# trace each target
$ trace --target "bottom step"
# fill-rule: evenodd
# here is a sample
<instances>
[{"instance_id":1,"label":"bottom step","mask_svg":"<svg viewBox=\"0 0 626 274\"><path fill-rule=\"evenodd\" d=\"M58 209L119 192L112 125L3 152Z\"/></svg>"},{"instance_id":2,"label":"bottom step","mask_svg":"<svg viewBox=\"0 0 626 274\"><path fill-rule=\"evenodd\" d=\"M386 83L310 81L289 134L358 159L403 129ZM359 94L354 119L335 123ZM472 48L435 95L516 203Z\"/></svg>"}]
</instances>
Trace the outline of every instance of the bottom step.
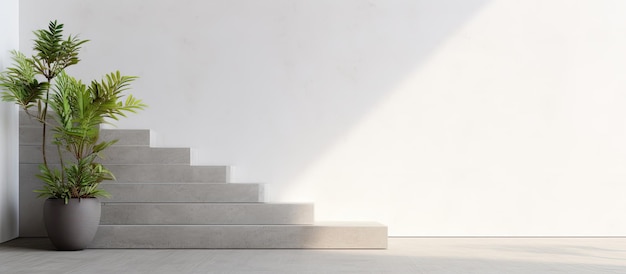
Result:
<instances>
[{"instance_id":1,"label":"bottom step","mask_svg":"<svg viewBox=\"0 0 626 274\"><path fill-rule=\"evenodd\" d=\"M378 223L342 222L340 223L317 223L313 225L100 225L95 238L89 248L206 248L211 249L270 248L319 249L330 248L353 249L387 249L387 227Z\"/></svg>"}]
</instances>

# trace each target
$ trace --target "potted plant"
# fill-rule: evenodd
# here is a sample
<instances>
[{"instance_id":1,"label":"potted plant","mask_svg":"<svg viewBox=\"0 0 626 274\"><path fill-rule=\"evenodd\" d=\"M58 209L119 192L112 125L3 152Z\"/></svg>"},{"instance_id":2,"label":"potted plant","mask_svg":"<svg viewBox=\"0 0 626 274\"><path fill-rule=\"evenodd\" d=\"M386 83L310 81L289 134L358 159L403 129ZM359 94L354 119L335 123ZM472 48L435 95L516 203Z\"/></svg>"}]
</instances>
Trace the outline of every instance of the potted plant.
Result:
<instances>
[{"instance_id":1,"label":"potted plant","mask_svg":"<svg viewBox=\"0 0 626 274\"><path fill-rule=\"evenodd\" d=\"M145 107L143 103L131 95L122 95L136 77L130 76L123 76L118 72L109 73L100 81L92 81L88 86L67 74L64 69L79 62L78 53L81 46L89 40L81 40L76 36L63 37L63 25L51 20L47 28L35 31L34 54L31 58L17 51L12 51L13 65L0 73L0 88L4 90L2 94L2 100L16 103L31 117L42 124L42 154L43 162L40 166L41 173L37 175L44 183L42 188L35 191L47 199L44 205L44 221L48 235L55 247L60 250L77 250L84 249L94 237L100 220L100 203L97 197L109 197L108 193L98 187L101 182L114 179L114 175L98 161L101 157L103 151L117 141L99 141L100 126L104 123L109 123ZM49 128L53 134L52 143L56 148L60 164L50 165L47 150L46 135Z\"/></svg>"}]
</instances>

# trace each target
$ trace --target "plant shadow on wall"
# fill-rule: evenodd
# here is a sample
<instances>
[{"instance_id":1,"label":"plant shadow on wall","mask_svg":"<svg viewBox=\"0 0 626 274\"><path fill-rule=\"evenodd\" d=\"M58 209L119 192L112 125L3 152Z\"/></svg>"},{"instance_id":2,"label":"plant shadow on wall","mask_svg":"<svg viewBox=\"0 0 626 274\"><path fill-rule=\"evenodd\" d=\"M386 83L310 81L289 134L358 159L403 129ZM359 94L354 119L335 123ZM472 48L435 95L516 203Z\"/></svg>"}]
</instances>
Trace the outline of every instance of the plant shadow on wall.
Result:
<instances>
[{"instance_id":1,"label":"plant shadow on wall","mask_svg":"<svg viewBox=\"0 0 626 274\"><path fill-rule=\"evenodd\" d=\"M16 103L32 118L42 124L42 156L43 160L38 177L44 182L43 188L36 190L40 197L48 198L44 205L44 221L49 238L59 250L79 250L85 248L95 234L100 218L100 203L97 197L109 197L108 193L98 187L104 180L113 180L114 176L108 169L98 162L106 148L114 144L117 140L107 141L99 141L100 126L135 112L146 107L143 103L131 95L124 96L123 92L129 89L131 83L137 77L121 75L119 71L107 74L101 81L93 81L87 85L67 74L64 69L79 63L78 52L88 40L82 40L75 36L63 37L63 25L53 21L48 24L48 29L41 29L34 32L36 37L33 48L35 53L31 58L18 51L12 51L14 64L5 71L0 74L0 87L5 90L2 94L2 100ZM47 136L49 126L54 134L51 142L56 148L60 166L54 166L48 162L53 157L47 154Z\"/></svg>"}]
</instances>

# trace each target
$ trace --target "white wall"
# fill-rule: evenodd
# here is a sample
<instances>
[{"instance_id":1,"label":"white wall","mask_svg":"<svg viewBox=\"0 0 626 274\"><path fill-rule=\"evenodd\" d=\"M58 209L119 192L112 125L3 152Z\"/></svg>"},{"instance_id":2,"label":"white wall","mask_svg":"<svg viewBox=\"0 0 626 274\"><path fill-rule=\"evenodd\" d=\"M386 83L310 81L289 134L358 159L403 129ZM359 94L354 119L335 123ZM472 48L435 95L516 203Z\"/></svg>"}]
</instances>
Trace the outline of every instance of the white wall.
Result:
<instances>
[{"instance_id":1,"label":"white wall","mask_svg":"<svg viewBox=\"0 0 626 274\"><path fill-rule=\"evenodd\" d=\"M93 41L84 47L83 63L72 72L87 79L115 69L141 76L133 91L151 106L149 110L120 124L126 128L152 128L158 135L156 146L192 146L195 164L226 164L234 166L234 182L268 182L270 201L313 201L318 220L377 220L389 225L390 235L626 235L626 201L626 76L626 2L619 0L548 1L466 0L348 0L342 1L282 0L142 1L22 0L21 21L22 46L29 43L31 30L45 26L50 18L66 23L68 31L80 33Z\"/></svg>"},{"instance_id":2,"label":"white wall","mask_svg":"<svg viewBox=\"0 0 626 274\"><path fill-rule=\"evenodd\" d=\"M0 243L18 237L18 144L18 139L17 110L16 106L10 103L0 102ZM0 43L0 70L4 70L10 63L10 56L9 51L18 48L19 37L18 14L18 0L0 0Z\"/></svg>"}]
</instances>

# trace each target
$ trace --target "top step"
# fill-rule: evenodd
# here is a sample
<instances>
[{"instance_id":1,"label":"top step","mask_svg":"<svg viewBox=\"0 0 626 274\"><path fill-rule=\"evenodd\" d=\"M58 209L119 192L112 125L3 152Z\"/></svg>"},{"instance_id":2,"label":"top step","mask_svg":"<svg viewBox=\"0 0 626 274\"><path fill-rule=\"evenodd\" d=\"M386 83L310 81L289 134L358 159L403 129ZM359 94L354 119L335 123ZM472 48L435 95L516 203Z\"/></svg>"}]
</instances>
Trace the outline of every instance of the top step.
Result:
<instances>
[{"instance_id":1,"label":"top step","mask_svg":"<svg viewBox=\"0 0 626 274\"><path fill-rule=\"evenodd\" d=\"M118 141L114 146L150 146L151 132L149 129L101 129L100 134L100 140L107 141L117 139ZM42 125L37 120L30 117L23 111L19 111L19 122L20 126L19 131L19 141L20 145L41 145L42 137ZM46 138L49 144L52 140L53 133L51 127L48 127Z\"/></svg>"},{"instance_id":2,"label":"top step","mask_svg":"<svg viewBox=\"0 0 626 274\"><path fill-rule=\"evenodd\" d=\"M19 126L22 127L41 127L41 123L35 119L26 114L26 112L20 109L19 114ZM33 111L28 111L32 114L36 113L35 109L31 110Z\"/></svg>"},{"instance_id":3,"label":"top step","mask_svg":"<svg viewBox=\"0 0 626 274\"><path fill-rule=\"evenodd\" d=\"M29 127L40 127L41 125L38 121L32 118L22 110L20 110L20 116L19 114L20 123L20 127L24 127L22 126Z\"/></svg>"},{"instance_id":4,"label":"top step","mask_svg":"<svg viewBox=\"0 0 626 274\"><path fill-rule=\"evenodd\" d=\"M151 131L147 129L101 129L100 134L100 140L107 141L116 139L119 141L113 145L115 146L150 146L150 138ZM19 132L19 141L20 145L30 145L41 146L42 134L42 127L20 127ZM54 134L51 130L47 130L46 138L50 145Z\"/></svg>"}]
</instances>

